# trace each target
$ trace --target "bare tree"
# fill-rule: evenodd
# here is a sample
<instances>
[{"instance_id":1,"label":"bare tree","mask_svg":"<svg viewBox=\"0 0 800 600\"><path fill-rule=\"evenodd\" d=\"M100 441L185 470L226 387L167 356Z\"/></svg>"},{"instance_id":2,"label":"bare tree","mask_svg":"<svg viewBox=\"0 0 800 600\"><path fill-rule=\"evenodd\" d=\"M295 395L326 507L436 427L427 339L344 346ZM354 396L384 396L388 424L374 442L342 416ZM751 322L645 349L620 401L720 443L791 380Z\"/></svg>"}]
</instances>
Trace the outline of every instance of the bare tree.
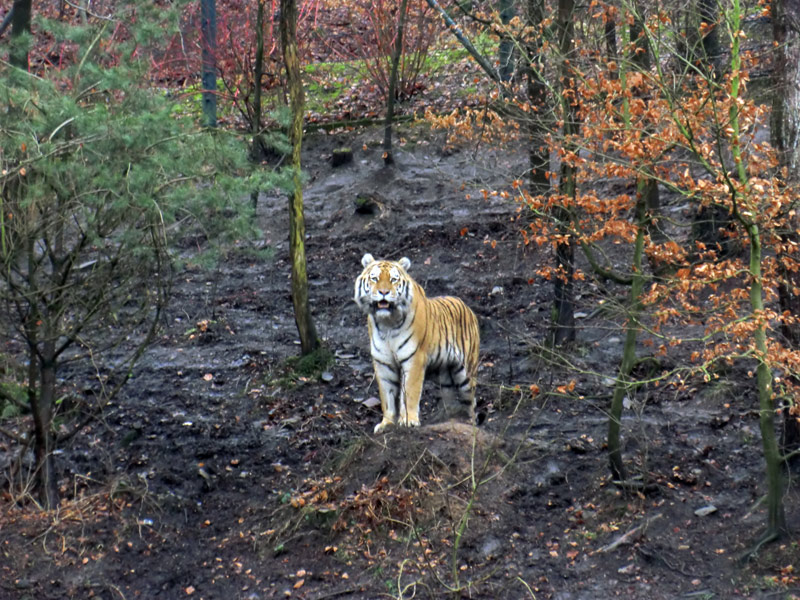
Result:
<instances>
[{"instance_id":1,"label":"bare tree","mask_svg":"<svg viewBox=\"0 0 800 600\"><path fill-rule=\"evenodd\" d=\"M392 132L394 112L395 97L397 92L397 84L399 67L403 52L403 40L405 24L408 7L408 0L402 0L398 19L398 23L394 46L391 59L391 70L389 78L387 96L387 106L384 129L384 139L383 143L384 157L384 162L388 165L393 163L392 150Z\"/></svg>"}]
</instances>

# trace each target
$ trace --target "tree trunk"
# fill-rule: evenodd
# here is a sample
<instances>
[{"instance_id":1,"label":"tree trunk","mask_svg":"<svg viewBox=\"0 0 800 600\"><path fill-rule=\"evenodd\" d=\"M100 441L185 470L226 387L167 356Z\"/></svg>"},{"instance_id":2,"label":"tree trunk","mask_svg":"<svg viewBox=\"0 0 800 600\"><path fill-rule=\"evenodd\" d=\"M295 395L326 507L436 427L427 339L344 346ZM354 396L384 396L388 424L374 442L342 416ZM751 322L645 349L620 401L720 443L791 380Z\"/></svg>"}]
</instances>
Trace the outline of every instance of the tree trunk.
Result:
<instances>
[{"instance_id":1,"label":"tree trunk","mask_svg":"<svg viewBox=\"0 0 800 600\"><path fill-rule=\"evenodd\" d=\"M11 47L9 55L9 62L14 66L27 71L28 67L28 54L30 42L28 37L31 32L31 24L32 0L15 0L11 9Z\"/></svg>"},{"instance_id":2,"label":"tree trunk","mask_svg":"<svg viewBox=\"0 0 800 600\"><path fill-rule=\"evenodd\" d=\"M632 265L632 280L629 294L626 333L622 357L609 411L609 424L607 442L609 457L609 465L613 480L624 483L628 479L622 456L622 450L620 430L625 397L635 386L629 379L636 360L636 343L640 327L639 321L642 309L641 297L645 281L643 270L644 243L647 224L647 180L640 179L637 186L636 218L637 228Z\"/></svg>"},{"instance_id":3,"label":"tree trunk","mask_svg":"<svg viewBox=\"0 0 800 600\"><path fill-rule=\"evenodd\" d=\"M717 78L719 70L719 64L721 53L721 48L719 38L719 13L718 0L699 0L698 5L698 11L701 21L710 26L706 30L705 35L701 32L702 55L701 60L701 65L704 69L707 75L713 79Z\"/></svg>"},{"instance_id":4,"label":"tree trunk","mask_svg":"<svg viewBox=\"0 0 800 600\"><path fill-rule=\"evenodd\" d=\"M616 29L616 19L610 7L606 8L604 27L604 38L606 49L606 54L609 61L616 61L618 56ZM616 79L618 71L610 74L612 79Z\"/></svg>"},{"instance_id":5,"label":"tree trunk","mask_svg":"<svg viewBox=\"0 0 800 600\"><path fill-rule=\"evenodd\" d=\"M393 163L392 148L392 133L395 97L397 93L397 88L399 67L403 52L403 41L406 16L407 12L408 0L402 0L395 39L395 43L392 54L390 75L388 84L387 99L387 106L384 130L384 139L383 143L384 157L384 163L388 165Z\"/></svg>"},{"instance_id":6,"label":"tree trunk","mask_svg":"<svg viewBox=\"0 0 800 600\"><path fill-rule=\"evenodd\" d=\"M252 140L251 145L251 160L257 163L261 162L265 150L263 138L261 132L262 108L263 55L264 51L264 0L258 0L256 19L256 48L253 74L254 90L251 125ZM257 208L259 191L255 188L251 193L251 201L254 213Z\"/></svg>"},{"instance_id":7,"label":"tree trunk","mask_svg":"<svg viewBox=\"0 0 800 600\"><path fill-rule=\"evenodd\" d=\"M55 341L48 341L43 344L43 352L39 362L39 393L32 396L32 403L31 407L34 421L35 455L37 468L39 495L40 501L47 510L55 509L58 505L58 491L55 470L53 452L55 448L55 441L52 428L55 399L56 375L56 360L54 354Z\"/></svg>"},{"instance_id":8,"label":"tree trunk","mask_svg":"<svg viewBox=\"0 0 800 600\"><path fill-rule=\"evenodd\" d=\"M264 52L264 0L258 0L256 20L256 45L253 76L254 90L252 113L251 131L253 135L253 144L258 146L259 158L263 149L261 138L262 106L262 92Z\"/></svg>"},{"instance_id":9,"label":"tree trunk","mask_svg":"<svg viewBox=\"0 0 800 600\"><path fill-rule=\"evenodd\" d=\"M759 407L759 426L762 439L762 448L766 465L767 493L766 499L767 509L767 529L762 537L762 542L777 539L787 532L783 502L784 492L782 456L775 433L775 424L773 416L775 408L772 393L772 375L765 359L768 353L766 327L762 322L755 331L755 347L758 364L756 372ZM751 278L750 303L753 315L761 315L764 311L761 264L763 259L761 248L760 232L755 224L750 224L747 228L750 245L750 263L749 274Z\"/></svg>"},{"instance_id":10,"label":"tree trunk","mask_svg":"<svg viewBox=\"0 0 800 600\"><path fill-rule=\"evenodd\" d=\"M514 47L514 40L506 35L502 35L498 50L499 68L499 74L502 82L506 82L510 81L514 71L513 51ZM498 9L501 22L505 25L511 21L515 13L515 5L513 0L499 0L498 5Z\"/></svg>"},{"instance_id":11,"label":"tree trunk","mask_svg":"<svg viewBox=\"0 0 800 600\"><path fill-rule=\"evenodd\" d=\"M660 200L660 194L657 180L650 177L642 177L643 181L637 182L637 193L643 196L646 212L644 216L646 231L652 242L658 243L664 241L666 237L659 227L659 221L661 217ZM633 54L631 58L631 63L635 69L645 73L650 71L652 59L649 43L644 27L645 18L642 2L637 1L635 5L635 14L629 30L629 38L633 45ZM650 263L651 269L657 274L662 273L668 265ZM643 101L648 102L647 97Z\"/></svg>"},{"instance_id":12,"label":"tree trunk","mask_svg":"<svg viewBox=\"0 0 800 600\"><path fill-rule=\"evenodd\" d=\"M201 29L202 51L202 106L207 127L215 127L217 122L216 110L217 106L216 81L216 11L215 0L201 0Z\"/></svg>"},{"instance_id":13,"label":"tree trunk","mask_svg":"<svg viewBox=\"0 0 800 600\"><path fill-rule=\"evenodd\" d=\"M564 124L563 132L566 155L562 160L560 172L559 191L568 203L574 199L577 191L577 169L568 162L568 156L579 151L574 141L580 130L577 114L577 99L571 62L573 50L573 24L574 0L559 0L557 22L561 63L559 69L561 110ZM566 241L559 242L556 247L556 275L554 279L554 301L552 314L550 340L554 348L575 340L574 313L574 243L570 234L572 216L568 207L562 205L554 209L553 216L561 233Z\"/></svg>"},{"instance_id":14,"label":"tree trunk","mask_svg":"<svg viewBox=\"0 0 800 600\"><path fill-rule=\"evenodd\" d=\"M292 147L292 166L294 170L294 189L289 199L290 219L290 248L292 297L296 323L300 337L302 354L309 354L318 348L319 344L309 305L305 247L305 230L301 173L301 153L303 130L304 93L301 77L296 33L297 19L297 11L296 0L281 0L280 31L290 99L291 119L290 139Z\"/></svg>"},{"instance_id":15,"label":"tree trunk","mask_svg":"<svg viewBox=\"0 0 800 600\"><path fill-rule=\"evenodd\" d=\"M798 171L800 161L800 0L773 0L771 6L774 43L773 64L773 89L771 127L771 144L778 152L781 166L785 171L788 185L798 185L800 181ZM796 318L800 318L800 294L795 292L800 289L800 272L797 268L798 257L781 256L779 262L781 281L779 288L779 302L782 313L787 313ZM800 415L795 401L784 408L781 441L782 453L792 456L786 464L795 473L800 466ZM786 344L793 349L800 349L800 324L783 322L782 329ZM797 247L800 237L796 234L798 223L796 222L782 235L783 247ZM794 384L800 384L795 378Z\"/></svg>"},{"instance_id":16,"label":"tree trunk","mask_svg":"<svg viewBox=\"0 0 800 600\"><path fill-rule=\"evenodd\" d=\"M798 171L800 167L800 0L773 0L771 5L774 43L774 91L772 104L771 143L779 151L782 166L786 167L788 178L797 183L800 178Z\"/></svg>"},{"instance_id":17,"label":"tree trunk","mask_svg":"<svg viewBox=\"0 0 800 600\"><path fill-rule=\"evenodd\" d=\"M55 401L56 369L55 342L51 336L42 342L39 332L42 320L38 312L32 307L26 321L25 328L29 351L28 378L28 398L33 419L34 449L36 472L36 487L40 503L47 510L56 508L58 504L58 490L55 474L53 452L56 444L52 429L53 409ZM28 241L28 260L30 269L33 262L33 243Z\"/></svg>"},{"instance_id":18,"label":"tree trunk","mask_svg":"<svg viewBox=\"0 0 800 600\"><path fill-rule=\"evenodd\" d=\"M760 230L757 223L751 220L750 216L735 209L735 216L747 232L750 251L748 274L750 282L749 294L751 317L757 325L753 333L754 357L758 362L756 371L759 411L759 424L766 470L767 488L766 502L768 517L767 528L758 545L780 537L787 532L783 500L784 496L783 459L775 432L774 405L771 370L767 360L769 353L767 337L767 326L762 317L765 311L762 266L764 259ZM738 0L734 0L726 18L732 33L730 48L731 61L730 96L737 101L741 92L741 54L739 33L743 11ZM730 106L728 116L730 125L731 151L740 188L747 193L753 193L749 188L747 170L742 156L738 105L734 102ZM731 186L733 195L740 193Z\"/></svg>"},{"instance_id":19,"label":"tree trunk","mask_svg":"<svg viewBox=\"0 0 800 600\"><path fill-rule=\"evenodd\" d=\"M531 36L525 44L525 73L527 81L527 94L532 109L526 127L530 145L529 156L529 187L533 196L547 194L550 190L550 182L548 175L550 168L550 153L546 138L549 128L548 121L551 108L546 85L540 71L540 58L541 38L539 29L544 19L544 11L543 0L528 0L526 7L527 26L537 34Z\"/></svg>"}]
</instances>

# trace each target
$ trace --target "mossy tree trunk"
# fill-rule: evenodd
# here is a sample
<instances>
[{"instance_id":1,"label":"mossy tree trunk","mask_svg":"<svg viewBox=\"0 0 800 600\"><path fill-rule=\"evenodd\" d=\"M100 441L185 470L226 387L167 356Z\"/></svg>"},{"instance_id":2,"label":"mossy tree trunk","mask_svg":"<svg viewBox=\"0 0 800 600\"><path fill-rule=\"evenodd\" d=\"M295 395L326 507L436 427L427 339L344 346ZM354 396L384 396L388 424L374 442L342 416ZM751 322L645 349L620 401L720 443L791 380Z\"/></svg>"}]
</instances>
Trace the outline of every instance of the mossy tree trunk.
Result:
<instances>
[{"instance_id":1,"label":"mossy tree trunk","mask_svg":"<svg viewBox=\"0 0 800 600\"><path fill-rule=\"evenodd\" d=\"M779 538L787 532L783 501L784 494L783 461L775 430L775 411L771 371L768 360L767 324L763 317L765 311L762 266L764 258L759 227L750 215L741 213L736 203L734 214L744 228L748 237L750 252L748 275L750 279L750 299L751 318L755 321L754 342L755 357L758 362L756 372L760 434L762 438L762 450L765 462L767 485L767 526L760 543ZM739 0L733 0L727 18L731 33L731 65L730 96L736 100L741 92L741 55L739 35L743 11ZM731 131L731 149L738 179L739 189L731 187L732 195L754 193L749 189L748 178L740 144L741 131L737 103L732 103L728 114Z\"/></svg>"},{"instance_id":2,"label":"mossy tree trunk","mask_svg":"<svg viewBox=\"0 0 800 600\"><path fill-rule=\"evenodd\" d=\"M755 347L758 364L756 372L759 408L759 426L762 439L762 449L765 460L767 484L767 528L762 537L762 542L779 538L787 532L783 503L784 487L782 467L783 459L775 432L774 412L775 408L772 390L772 376L766 360L768 349L765 323L759 323L755 333ZM755 319L764 312L761 263L763 259L759 229L755 223L748 223L746 227L750 244L750 253L749 274L752 280L750 291L750 302L752 313Z\"/></svg>"},{"instance_id":3,"label":"mossy tree trunk","mask_svg":"<svg viewBox=\"0 0 800 600\"><path fill-rule=\"evenodd\" d=\"M300 337L302 354L309 354L318 348L319 344L309 305L308 290L307 265L305 247L305 229L301 172L301 154L303 131L304 92L301 78L296 31L297 23L297 9L296 0L281 0L280 31L290 99L291 119L290 139L292 147L292 161L294 189L289 198L290 227L291 294L293 303L296 323Z\"/></svg>"},{"instance_id":4,"label":"mossy tree trunk","mask_svg":"<svg viewBox=\"0 0 800 600\"><path fill-rule=\"evenodd\" d=\"M644 243L647 224L647 197L648 179L639 179L637 186L636 216L637 228L632 264L631 285L629 293L626 333L621 361L609 411L609 419L607 443L609 456L609 465L613 479L624 484L628 478L622 456L622 449L620 429L625 397L636 387L629 379L636 360L636 344L640 328L639 322L642 310L641 298L645 281L643 270Z\"/></svg>"},{"instance_id":5,"label":"mossy tree trunk","mask_svg":"<svg viewBox=\"0 0 800 600\"><path fill-rule=\"evenodd\" d=\"M621 422L625 397L635 391L636 384L631 379L631 374L636 361L636 345L641 327L640 322L642 311L642 295L646 280L643 265L645 254L645 241L647 237L658 237L654 231L653 215L658 215L659 209L658 185L656 180L646 174L646 169L642 169L637 177L635 214L636 234L631 264L630 287L627 308L626 332L623 351L610 407L607 443L609 455L609 466L613 479L629 487L628 478L622 457ZM623 90L629 89L628 74L630 70L641 72L649 72L651 61L648 41L645 34L640 3L633 2L633 17L628 28L622 28L623 55L627 58L619 68L619 76ZM631 130L630 97L642 95L633 87L630 96L623 94L622 113L626 130Z\"/></svg>"}]
</instances>

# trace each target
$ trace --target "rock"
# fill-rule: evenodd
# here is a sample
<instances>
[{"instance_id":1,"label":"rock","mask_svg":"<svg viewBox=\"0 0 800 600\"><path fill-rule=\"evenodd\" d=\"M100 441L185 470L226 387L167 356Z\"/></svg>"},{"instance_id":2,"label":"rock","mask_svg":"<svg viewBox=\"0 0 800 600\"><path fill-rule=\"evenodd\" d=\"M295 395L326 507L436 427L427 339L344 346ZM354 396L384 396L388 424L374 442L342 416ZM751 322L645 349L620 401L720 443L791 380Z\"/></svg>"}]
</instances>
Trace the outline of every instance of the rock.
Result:
<instances>
[{"instance_id":1,"label":"rock","mask_svg":"<svg viewBox=\"0 0 800 600\"><path fill-rule=\"evenodd\" d=\"M380 399L376 397L373 396L363 400L362 404L366 407L369 408L373 408L379 406L380 406Z\"/></svg>"},{"instance_id":2,"label":"rock","mask_svg":"<svg viewBox=\"0 0 800 600\"><path fill-rule=\"evenodd\" d=\"M695 515L701 517L707 516L717 511L717 507L713 505L708 505L695 510L694 513Z\"/></svg>"},{"instance_id":3,"label":"rock","mask_svg":"<svg viewBox=\"0 0 800 600\"><path fill-rule=\"evenodd\" d=\"M495 537L491 536L485 540L481 546L480 552L483 558L486 559L492 558L496 556L502 545L501 541Z\"/></svg>"}]
</instances>

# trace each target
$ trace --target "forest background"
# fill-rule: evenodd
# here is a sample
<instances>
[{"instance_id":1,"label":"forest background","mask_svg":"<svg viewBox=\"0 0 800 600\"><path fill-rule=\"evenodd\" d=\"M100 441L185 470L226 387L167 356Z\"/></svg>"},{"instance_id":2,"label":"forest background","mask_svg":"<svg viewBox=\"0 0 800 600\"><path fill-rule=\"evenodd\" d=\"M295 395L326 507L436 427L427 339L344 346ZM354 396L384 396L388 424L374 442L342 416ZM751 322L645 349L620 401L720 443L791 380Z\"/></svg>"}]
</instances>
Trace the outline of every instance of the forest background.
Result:
<instances>
[{"instance_id":1,"label":"forest background","mask_svg":"<svg viewBox=\"0 0 800 600\"><path fill-rule=\"evenodd\" d=\"M509 248L507 233L526 258L511 275L542 289L549 305L534 331L508 321L526 343L524 376L497 377L494 363L509 359L490 342L483 361L484 431L433 424L425 436L400 430L388 440L409 449L388 468L391 451L357 427L364 414L317 404L313 420L337 418L337 442L299 426L284 458L268 462L275 485L247 533L253 567L235 572L239 554L215 549L236 574L203 580L174 564L180 582L147 581L149 588L221 598L234 587L241 596L558 597L563 593L674 597L678 592L735 597L793 595L796 547L789 534L793 469L800 444L796 407L799 293L797 201L798 131L800 130L798 24L794 2L493 4L408 1L125 4L14 1L1 26L5 109L2 128L4 588L12 597L127 597L145 589L100 567L87 576L77 573L88 562L103 565L107 546L137 548L132 561L155 552L143 525L167 546L168 517L157 526L148 515L154 505L164 514L184 511L194 494L172 505L145 480L122 476L94 455L91 470L60 464L59 456L91 453L93 432L127 401L124 385L167 326L172 300L192 270L230 269L232 259L278 268L272 244L265 242L270 199L287 197L289 241L286 282L299 337L301 362L277 352L262 384L239 390L231 403L259 389L254 415L268 415L263 431L284 431L298 418L288 406L307 403L351 358L330 338L320 340L308 280L303 190L303 129L324 131L326 153L335 138L349 142L371 129L380 133L374 168L403 179L402 154L410 132L438 142L443 156L472 149L514 150L528 163L461 199L498 202L512 210L506 229L482 236L487 249ZM721 511L708 498L703 468L728 472L728 486L737 487L744 477L711 454L728 445L745 447L756 497L724 513L717 529L737 528L706 555L684 540L653 549L658 530L676 532L691 525L663 507L688 502L676 486L704 500L692 518L708 517ZM578 537L533 539L489 499L534 511L541 477L528 465L560 451L606 462L561 491L569 477L559 469L544 477L569 500L564 530ZM658 441L631 432L648 424L648 407L691 397L701 399L720 440L703 446L682 467L673 453L656 457ZM559 449L537 447L544 412L589 403L603 414L603 442L584 432ZM584 365L580 323L601 318L622 334L601 364ZM373 189L356 196L353 211L379 223L403 213ZM225 475L198 460L193 476L213 493ZM109 438L121 455L148 428L123 428ZM188 339L206 339L222 326L216 318L198 319ZM352 160L354 149L336 141L331 160ZM475 237L481 223L458 226L455 239ZM604 583L591 584L578 574L601 568ZM579 582L560 586L554 573L577 573ZM675 434L675 423L654 423L659 436ZM192 509L199 524L212 521L199 504ZM27 540L61 539L59 550ZM305 537L315 559L290 541ZM608 557L625 547L624 565ZM506 292L499 285L475 303ZM760 517L760 524L738 525L740 518ZM97 537L77 533L89 521ZM508 477L525 482L508 492ZM45 564L47 577L28 574Z\"/></svg>"}]
</instances>

